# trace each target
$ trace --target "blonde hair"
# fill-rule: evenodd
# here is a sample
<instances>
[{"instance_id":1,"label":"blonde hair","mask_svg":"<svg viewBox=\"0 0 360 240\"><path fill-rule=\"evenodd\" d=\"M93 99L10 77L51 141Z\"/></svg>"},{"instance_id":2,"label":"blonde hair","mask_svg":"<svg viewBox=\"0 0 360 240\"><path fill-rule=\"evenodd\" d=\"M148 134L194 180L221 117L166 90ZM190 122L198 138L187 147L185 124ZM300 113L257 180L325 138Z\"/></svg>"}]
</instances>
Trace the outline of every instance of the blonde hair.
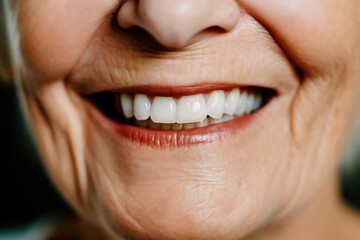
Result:
<instances>
[{"instance_id":1,"label":"blonde hair","mask_svg":"<svg viewBox=\"0 0 360 240\"><path fill-rule=\"evenodd\" d=\"M0 73L3 73L3 77L8 78L19 79L18 73L22 65L22 61L19 44L20 38L18 29L17 24L18 14L17 1L11 0L2 0L0 3L0 66Z\"/></svg>"},{"instance_id":2,"label":"blonde hair","mask_svg":"<svg viewBox=\"0 0 360 240\"><path fill-rule=\"evenodd\" d=\"M10 55L8 49L9 49L6 31L5 20L5 16L4 1L0 1L0 73L2 73L5 75L5 73L11 70L10 59ZM4 76L4 77L8 77L9 76Z\"/></svg>"}]
</instances>

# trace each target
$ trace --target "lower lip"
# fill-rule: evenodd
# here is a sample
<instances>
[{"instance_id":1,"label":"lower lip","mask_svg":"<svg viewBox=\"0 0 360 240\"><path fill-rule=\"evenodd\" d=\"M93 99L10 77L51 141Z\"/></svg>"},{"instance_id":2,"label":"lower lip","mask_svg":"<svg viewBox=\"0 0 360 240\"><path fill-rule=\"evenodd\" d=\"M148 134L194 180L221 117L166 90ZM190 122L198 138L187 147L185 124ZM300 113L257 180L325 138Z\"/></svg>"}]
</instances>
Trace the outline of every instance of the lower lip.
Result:
<instances>
[{"instance_id":1,"label":"lower lip","mask_svg":"<svg viewBox=\"0 0 360 240\"><path fill-rule=\"evenodd\" d=\"M186 130L171 131L161 130L155 130L142 128L117 122L106 116L92 104L88 102L92 111L101 123L105 125L110 131L114 131L132 142L140 143L140 144L155 148L176 148L187 147L204 144L219 142L243 129L257 117L262 108L257 112L250 115L245 115L226 122L211 125L204 127L195 128Z\"/></svg>"}]
</instances>

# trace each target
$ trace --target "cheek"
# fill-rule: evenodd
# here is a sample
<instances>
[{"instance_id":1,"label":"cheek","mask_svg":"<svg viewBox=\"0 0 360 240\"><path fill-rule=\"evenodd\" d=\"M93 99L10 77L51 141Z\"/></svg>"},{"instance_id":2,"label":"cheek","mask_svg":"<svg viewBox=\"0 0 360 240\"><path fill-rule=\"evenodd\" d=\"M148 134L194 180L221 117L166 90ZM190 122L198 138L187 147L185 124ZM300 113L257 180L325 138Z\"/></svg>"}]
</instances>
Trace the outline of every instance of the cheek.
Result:
<instances>
[{"instance_id":1,"label":"cheek","mask_svg":"<svg viewBox=\"0 0 360 240\"><path fill-rule=\"evenodd\" d=\"M110 0L102 1L91 0L67 1L49 1L34 0L30 1L19 1L19 17L20 43L21 49L26 65L39 76L43 79L50 80L60 79L67 75L74 66L104 18L104 16L110 12L114 6L114 1Z\"/></svg>"},{"instance_id":2,"label":"cheek","mask_svg":"<svg viewBox=\"0 0 360 240\"><path fill-rule=\"evenodd\" d=\"M353 35L357 34L355 16L357 16L357 9L359 4L354 1L324 0L301 0L290 1L274 0L240 0L241 4L256 18L262 22L270 31L274 37L289 55L296 64L306 72L317 72L315 73L330 71L338 64L346 61L353 47L356 46Z\"/></svg>"},{"instance_id":3,"label":"cheek","mask_svg":"<svg viewBox=\"0 0 360 240\"><path fill-rule=\"evenodd\" d=\"M297 0L284 2L280 0L239 0L246 10L267 27L273 36L293 62L303 73L300 86L292 101L291 115L290 120L295 141L305 146L308 141L309 136L323 136L317 141L313 139L309 142L323 142L326 149L335 149L339 153L339 143L335 143L336 136L341 137L345 133L337 133L337 135L331 135L331 129L346 129L346 122L351 118L355 96L355 80L359 77L354 73L359 56L358 51L360 31L358 17L359 1L321 0ZM308 145L308 152L321 152ZM341 121L336 121L339 112L341 112ZM331 148L329 144L337 145ZM329 134L327 139L325 134Z\"/></svg>"},{"instance_id":4,"label":"cheek","mask_svg":"<svg viewBox=\"0 0 360 240\"><path fill-rule=\"evenodd\" d=\"M290 156L291 162L287 172L289 190L284 192L292 193L283 205L287 207L286 212L302 205L303 201L314 196L315 192L319 190L329 177L329 175L335 173L341 150L346 138L346 134L349 129L349 120L353 119L354 107L356 101L355 80L359 78L352 72L359 67L355 66L358 56L360 28L357 21L359 5L359 1L323 0L296 0L292 1L272 0L239 0L242 6L255 18L265 25L277 42L296 66L300 68L303 74L301 84L292 100L292 105L289 111L289 121L292 138L292 152Z\"/></svg>"}]
</instances>

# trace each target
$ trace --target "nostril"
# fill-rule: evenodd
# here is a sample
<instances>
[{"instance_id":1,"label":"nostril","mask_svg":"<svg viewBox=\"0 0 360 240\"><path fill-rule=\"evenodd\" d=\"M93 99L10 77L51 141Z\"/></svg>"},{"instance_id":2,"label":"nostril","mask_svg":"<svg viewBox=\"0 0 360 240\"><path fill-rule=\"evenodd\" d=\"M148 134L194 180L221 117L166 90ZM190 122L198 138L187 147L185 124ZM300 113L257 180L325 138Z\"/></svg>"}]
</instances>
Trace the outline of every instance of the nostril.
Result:
<instances>
[{"instance_id":1,"label":"nostril","mask_svg":"<svg viewBox=\"0 0 360 240\"><path fill-rule=\"evenodd\" d=\"M215 0L211 1L207 0L174 0L170 1L162 0L127 0L121 7L118 14L118 23L122 28L127 29L136 26L141 28L150 34L154 39L165 47L170 48L182 48L188 45L199 34L204 32L223 33L231 30L236 24L239 18L239 9L235 0Z\"/></svg>"},{"instance_id":2,"label":"nostril","mask_svg":"<svg viewBox=\"0 0 360 240\"><path fill-rule=\"evenodd\" d=\"M117 17L117 21L118 23L121 28L126 29L130 28L136 25L136 14L137 16L136 10L136 6L133 0L129 0L122 3L119 9L119 11Z\"/></svg>"},{"instance_id":3,"label":"nostril","mask_svg":"<svg viewBox=\"0 0 360 240\"><path fill-rule=\"evenodd\" d=\"M229 31L220 26L212 26L208 28L203 31L203 32L207 32L217 34L225 33Z\"/></svg>"}]
</instances>

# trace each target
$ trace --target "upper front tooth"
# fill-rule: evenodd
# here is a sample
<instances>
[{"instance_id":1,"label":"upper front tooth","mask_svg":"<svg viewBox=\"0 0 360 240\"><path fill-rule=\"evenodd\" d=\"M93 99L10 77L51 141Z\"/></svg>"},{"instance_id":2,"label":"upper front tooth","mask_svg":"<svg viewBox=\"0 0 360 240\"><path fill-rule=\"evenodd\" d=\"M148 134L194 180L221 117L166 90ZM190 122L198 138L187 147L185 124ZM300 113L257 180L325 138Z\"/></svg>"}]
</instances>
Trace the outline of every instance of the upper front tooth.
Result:
<instances>
[{"instance_id":1,"label":"upper front tooth","mask_svg":"<svg viewBox=\"0 0 360 240\"><path fill-rule=\"evenodd\" d=\"M153 122L158 123L175 123L177 114L177 105L175 101L172 97L155 97L152 104L151 108L151 112L150 115Z\"/></svg>"},{"instance_id":2,"label":"upper front tooth","mask_svg":"<svg viewBox=\"0 0 360 240\"><path fill-rule=\"evenodd\" d=\"M199 95L187 96L181 97L178 103L177 114L177 120L175 120L179 123L184 123L199 122L204 120L207 116L207 111L206 104L204 98L202 94L197 94Z\"/></svg>"},{"instance_id":3,"label":"upper front tooth","mask_svg":"<svg viewBox=\"0 0 360 240\"><path fill-rule=\"evenodd\" d=\"M208 115L213 118L218 119L222 117L224 113L225 105L225 96L224 91L220 90L216 91L213 91L210 96L207 103L207 107Z\"/></svg>"},{"instance_id":4,"label":"upper front tooth","mask_svg":"<svg viewBox=\"0 0 360 240\"><path fill-rule=\"evenodd\" d=\"M234 88L226 99L225 106L225 114L232 115L234 114L239 100L240 94L240 90L237 88Z\"/></svg>"},{"instance_id":5,"label":"upper front tooth","mask_svg":"<svg viewBox=\"0 0 360 240\"><path fill-rule=\"evenodd\" d=\"M120 94L121 105L123 110L124 115L126 118L130 118L134 116L133 113L133 103L132 96L129 94Z\"/></svg>"},{"instance_id":6,"label":"upper front tooth","mask_svg":"<svg viewBox=\"0 0 360 240\"><path fill-rule=\"evenodd\" d=\"M149 99L146 95L142 94L136 94L134 100L134 115L137 120L146 120L149 118L150 114L151 104Z\"/></svg>"}]
</instances>

